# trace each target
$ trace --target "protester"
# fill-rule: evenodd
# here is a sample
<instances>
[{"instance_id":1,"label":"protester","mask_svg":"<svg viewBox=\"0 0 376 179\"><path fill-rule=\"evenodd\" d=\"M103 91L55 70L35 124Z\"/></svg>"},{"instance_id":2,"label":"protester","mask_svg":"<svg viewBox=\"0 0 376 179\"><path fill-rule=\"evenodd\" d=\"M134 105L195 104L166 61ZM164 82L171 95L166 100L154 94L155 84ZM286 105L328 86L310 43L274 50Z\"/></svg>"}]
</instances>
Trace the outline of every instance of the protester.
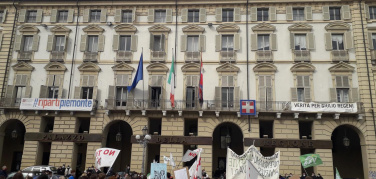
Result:
<instances>
[{"instance_id":1,"label":"protester","mask_svg":"<svg viewBox=\"0 0 376 179\"><path fill-rule=\"evenodd\" d=\"M319 172L318 175L317 174L316 179L323 179L323 178L320 174Z\"/></svg>"},{"instance_id":2,"label":"protester","mask_svg":"<svg viewBox=\"0 0 376 179\"><path fill-rule=\"evenodd\" d=\"M59 179L67 179L63 176L60 176ZM26 177L26 179L27 179L27 178Z\"/></svg>"},{"instance_id":3,"label":"protester","mask_svg":"<svg viewBox=\"0 0 376 179\"><path fill-rule=\"evenodd\" d=\"M5 167L4 165L0 171L0 176L4 176L6 179L7 177L8 176L6 171L7 169L6 165Z\"/></svg>"},{"instance_id":4,"label":"protester","mask_svg":"<svg viewBox=\"0 0 376 179\"><path fill-rule=\"evenodd\" d=\"M106 175L103 173L99 173L98 176L99 179L105 179Z\"/></svg>"},{"instance_id":5,"label":"protester","mask_svg":"<svg viewBox=\"0 0 376 179\"><path fill-rule=\"evenodd\" d=\"M24 179L23 174L21 173L16 173L13 177L12 179Z\"/></svg>"},{"instance_id":6,"label":"protester","mask_svg":"<svg viewBox=\"0 0 376 179\"><path fill-rule=\"evenodd\" d=\"M130 166L128 164L125 170L125 173L128 174L129 174L130 170Z\"/></svg>"},{"instance_id":7,"label":"protester","mask_svg":"<svg viewBox=\"0 0 376 179\"><path fill-rule=\"evenodd\" d=\"M69 165L68 166L65 170L64 175L67 177L71 174L72 170Z\"/></svg>"},{"instance_id":8,"label":"protester","mask_svg":"<svg viewBox=\"0 0 376 179\"><path fill-rule=\"evenodd\" d=\"M75 171L76 172L75 170L71 170L70 177L67 179L75 179L75 173L76 175ZM69 164L68 166L67 170L69 168Z\"/></svg>"},{"instance_id":9,"label":"protester","mask_svg":"<svg viewBox=\"0 0 376 179\"><path fill-rule=\"evenodd\" d=\"M89 179L88 176L82 176L78 179Z\"/></svg>"},{"instance_id":10,"label":"protester","mask_svg":"<svg viewBox=\"0 0 376 179\"><path fill-rule=\"evenodd\" d=\"M61 168L61 173L58 175L65 175L66 177L65 173L65 169L66 170L65 164L63 164Z\"/></svg>"},{"instance_id":11,"label":"protester","mask_svg":"<svg viewBox=\"0 0 376 179\"><path fill-rule=\"evenodd\" d=\"M43 173L36 178L38 179L49 179L48 175L47 175Z\"/></svg>"},{"instance_id":12,"label":"protester","mask_svg":"<svg viewBox=\"0 0 376 179\"><path fill-rule=\"evenodd\" d=\"M281 175L280 174L279 179L286 179Z\"/></svg>"},{"instance_id":13,"label":"protester","mask_svg":"<svg viewBox=\"0 0 376 179\"><path fill-rule=\"evenodd\" d=\"M306 179L314 179L312 177L308 176L307 175Z\"/></svg>"},{"instance_id":14,"label":"protester","mask_svg":"<svg viewBox=\"0 0 376 179\"><path fill-rule=\"evenodd\" d=\"M305 179L306 178L306 174L304 173L303 172L300 178L301 179Z\"/></svg>"},{"instance_id":15,"label":"protester","mask_svg":"<svg viewBox=\"0 0 376 179\"><path fill-rule=\"evenodd\" d=\"M312 173L311 177L313 178L311 179L316 179L317 178L315 174L316 173Z\"/></svg>"},{"instance_id":16,"label":"protester","mask_svg":"<svg viewBox=\"0 0 376 179\"><path fill-rule=\"evenodd\" d=\"M54 175L53 174L51 170L47 169L46 172L47 176L48 174L49 179L58 179L58 177Z\"/></svg>"},{"instance_id":17,"label":"protester","mask_svg":"<svg viewBox=\"0 0 376 179\"><path fill-rule=\"evenodd\" d=\"M208 174L206 172L204 168L202 171L202 175L203 179L205 179L209 178Z\"/></svg>"},{"instance_id":18,"label":"protester","mask_svg":"<svg viewBox=\"0 0 376 179\"><path fill-rule=\"evenodd\" d=\"M91 174L90 178L88 179L98 179L98 175L96 174Z\"/></svg>"}]
</instances>

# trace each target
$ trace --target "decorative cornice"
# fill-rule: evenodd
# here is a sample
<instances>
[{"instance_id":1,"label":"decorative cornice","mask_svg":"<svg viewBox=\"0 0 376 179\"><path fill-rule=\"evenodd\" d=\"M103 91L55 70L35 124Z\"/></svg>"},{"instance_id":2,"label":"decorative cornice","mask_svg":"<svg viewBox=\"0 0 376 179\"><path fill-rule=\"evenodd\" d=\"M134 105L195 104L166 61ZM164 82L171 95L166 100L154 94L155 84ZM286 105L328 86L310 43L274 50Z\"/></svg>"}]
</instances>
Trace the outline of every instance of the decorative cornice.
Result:
<instances>
[{"instance_id":1,"label":"decorative cornice","mask_svg":"<svg viewBox=\"0 0 376 179\"><path fill-rule=\"evenodd\" d=\"M82 63L78 68L79 71L84 72L99 72L101 70L99 66L97 64L90 62L84 62L86 63Z\"/></svg>"},{"instance_id":2,"label":"decorative cornice","mask_svg":"<svg viewBox=\"0 0 376 179\"><path fill-rule=\"evenodd\" d=\"M254 72L275 72L277 71L277 67L271 63L270 63L264 62L266 63L260 63L258 64L253 68Z\"/></svg>"},{"instance_id":3,"label":"decorative cornice","mask_svg":"<svg viewBox=\"0 0 376 179\"><path fill-rule=\"evenodd\" d=\"M62 25L58 25L53 27L49 30L52 32L56 32L54 33L59 32L70 33L71 31L72 30Z\"/></svg>"},{"instance_id":4,"label":"decorative cornice","mask_svg":"<svg viewBox=\"0 0 376 179\"><path fill-rule=\"evenodd\" d=\"M288 27L289 30L292 31L310 31L312 30L312 26L306 23L297 23L295 24L294 24Z\"/></svg>"},{"instance_id":5,"label":"decorative cornice","mask_svg":"<svg viewBox=\"0 0 376 179\"><path fill-rule=\"evenodd\" d=\"M34 67L29 64L22 61L12 66L12 67L14 71L33 71L34 69Z\"/></svg>"},{"instance_id":6,"label":"decorative cornice","mask_svg":"<svg viewBox=\"0 0 376 179\"><path fill-rule=\"evenodd\" d=\"M118 25L114 28L117 33L122 32L131 32L135 33L137 30L137 29L134 25L128 24L120 24L122 25Z\"/></svg>"},{"instance_id":7,"label":"decorative cornice","mask_svg":"<svg viewBox=\"0 0 376 179\"><path fill-rule=\"evenodd\" d=\"M239 67L236 66L227 62L227 63L224 64L216 68L217 72L238 72L240 71Z\"/></svg>"},{"instance_id":8,"label":"decorative cornice","mask_svg":"<svg viewBox=\"0 0 376 179\"><path fill-rule=\"evenodd\" d=\"M163 25L159 24L155 25L151 27L148 28L149 32L170 32L171 30L171 29Z\"/></svg>"},{"instance_id":9,"label":"decorative cornice","mask_svg":"<svg viewBox=\"0 0 376 179\"><path fill-rule=\"evenodd\" d=\"M337 30L346 30L344 31L350 30L350 25L346 23L342 22L332 22L325 26L326 31Z\"/></svg>"},{"instance_id":10,"label":"decorative cornice","mask_svg":"<svg viewBox=\"0 0 376 179\"><path fill-rule=\"evenodd\" d=\"M315 71L315 67L311 64L307 63L298 63L296 64L290 68L290 71L293 72L313 72Z\"/></svg>"},{"instance_id":11,"label":"decorative cornice","mask_svg":"<svg viewBox=\"0 0 376 179\"><path fill-rule=\"evenodd\" d=\"M235 24L223 24L221 25L216 28L217 32L238 32L240 29L240 27Z\"/></svg>"},{"instance_id":12,"label":"decorative cornice","mask_svg":"<svg viewBox=\"0 0 376 179\"><path fill-rule=\"evenodd\" d=\"M147 67L148 72L163 72L167 73L169 70L169 68L165 65L161 63L153 63L148 66Z\"/></svg>"},{"instance_id":13,"label":"decorative cornice","mask_svg":"<svg viewBox=\"0 0 376 179\"><path fill-rule=\"evenodd\" d=\"M26 24L28 25L22 25L19 29L19 31L24 33L25 32L29 32L38 33L39 31L39 29L33 25L32 25Z\"/></svg>"},{"instance_id":14,"label":"decorative cornice","mask_svg":"<svg viewBox=\"0 0 376 179\"><path fill-rule=\"evenodd\" d=\"M201 32L201 33L205 31L206 30L202 27L194 24L186 26L181 30L184 32Z\"/></svg>"},{"instance_id":15,"label":"decorative cornice","mask_svg":"<svg viewBox=\"0 0 376 179\"><path fill-rule=\"evenodd\" d=\"M376 31L376 27L367 27L368 30Z\"/></svg>"},{"instance_id":16,"label":"decorative cornice","mask_svg":"<svg viewBox=\"0 0 376 179\"><path fill-rule=\"evenodd\" d=\"M59 62L51 62L49 63L43 68L47 71L66 71L67 69L65 65Z\"/></svg>"},{"instance_id":17,"label":"decorative cornice","mask_svg":"<svg viewBox=\"0 0 376 179\"><path fill-rule=\"evenodd\" d=\"M346 63L342 62L339 63L333 66L328 69L331 72L351 72L351 73L353 72L355 68L352 66Z\"/></svg>"},{"instance_id":18,"label":"decorative cornice","mask_svg":"<svg viewBox=\"0 0 376 179\"><path fill-rule=\"evenodd\" d=\"M188 63L184 65L181 67L182 72L198 72L196 73L200 72L200 65L197 63Z\"/></svg>"},{"instance_id":19,"label":"decorative cornice","mask_svg":"<svg viewBox=\"0 0 376 179\"><path fill-rule=\"evenodd\" d=\"M268 24L264 22L264 23L259 24L253 27L252 28L253 31L275 31L276 29L276 27L272 25Z\"/></svg>"},{"instance_id":20,"label":"decorative cornice","mask_svg":"<svg viewBox=\"0 0 376 179\"><path fill-rule=\"evenodd\" d=\"M120 63L112 67L113 71L128 71L133 72L134 70L134 68L127 64L123 63Z\"/></svg>"},{"instance_id":21,"label":"decorative cornice","mask_svg":"<svg viewBox=\"0 0 376 179\"><path fill-rule=\"evenodd\" d=\"M83 28L83 31L87 33L88 32L97 32L101 33L105 30L103 28L97 25L92 24L90 25L86 26L88 27Z\"/></svg>"}]
</instances>

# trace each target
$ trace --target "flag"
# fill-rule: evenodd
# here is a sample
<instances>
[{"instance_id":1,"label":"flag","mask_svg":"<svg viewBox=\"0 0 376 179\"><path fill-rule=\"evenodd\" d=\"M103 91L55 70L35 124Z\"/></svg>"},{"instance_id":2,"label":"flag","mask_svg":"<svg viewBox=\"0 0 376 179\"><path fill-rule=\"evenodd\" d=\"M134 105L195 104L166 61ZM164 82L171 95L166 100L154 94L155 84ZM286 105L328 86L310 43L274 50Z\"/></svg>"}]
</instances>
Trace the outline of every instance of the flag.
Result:
<instances>
[{"instance_id":1,"label":"flag","mask_svg":"<svg viewBox=\"0 0 376 179\"><path fill-rule=\"evenodd\" d=\"M133 81L132 85L127 87L129 92L136 87L139 81L142 80L143 80L143 53L141 53L140 59L137 70L135 77Z\"/></svg>"},{"instance_id":2,"label":"flag","mask_svg":"<svg viewBox=\"0 0 376 179\"><path fill-rule=\"evenodd\" d=\"M174 62L174 54L172 57L172 61L170 71L168 80L168 84L172 85L171 86L170 99L172 108L173 107L175 107L174 99L174 95L175 81L175 77Z\"/></svg>"},{"instance_id":3,"label":"flag","mask_svg":"<svg viewBox=\"0 0 376 179\"><path fill-rule=\"evenodd\" d=\"M197 158L194 164L190 169L190 175L191 175L190 179L196 179L200 178L201 179L202 177L201 156L202 149L201 148L197 150L199 150L199 152Z\"/></svg>"},{"instance_id":4,"label":"flag","mask_svg":"<svg viewBox=\"0 0 376 179\"><path fill-rule=\"evenodd\" d=\"M175 165L174 159L171 152L170 153L170 164L174 169L176 165L176 163Z\"/></svg>"},{"instance_id":5,"label":"flag","mask_svg":"<svg viewBox=\"0 0 376 179\"><path fill-rule=\"evenodd\" d=\"M300 160L303 167L304 168L312 167L315 166L323 164L321 159L319 155L320 154L308 154L300 156Z\"/></svg>"},{"instance_id":6,"label":"flag","mask_svg":"<svg viewBox=\"0 0 376 179\"><path fill-rule=\"evenodd\" d=\"M335 179L342 179L339 173L337 167L336 169L336 174Z\"/></svg>"},{"instance_id":7,"label":"flag","mask_svg":"<svg viewBox=\"0 0 376 179\"><path fill-rule=\"evenodd\" d=\"M167 164L168 164L168 163L170 160L171 159L165 156L163 156L164 163Z\"/></svg>"},{"instance_id":8,"label":"flag","mask_svg":"<svg viewBox=\"0 0 376 179\"><path fill-rule=\"evenodd\" d=\"M199 149L195 149L197 150L187 150L187 151L184 155L182 159L182 162L186 162L190 161L195 157L196 157L199 152Z\"/></svg>"},{"instance_id":9,"label":"flag","mask_svg":"<svg viewBox=\"0 0 376 179\"><path fill-rule=\"evenodd\" d=\"M202 106L203 102L203 68L202 57L202 53L201 51L200 70L200 74L199 85L199 89L198 96L199 102Z\"/></svg>"}]
</instances>

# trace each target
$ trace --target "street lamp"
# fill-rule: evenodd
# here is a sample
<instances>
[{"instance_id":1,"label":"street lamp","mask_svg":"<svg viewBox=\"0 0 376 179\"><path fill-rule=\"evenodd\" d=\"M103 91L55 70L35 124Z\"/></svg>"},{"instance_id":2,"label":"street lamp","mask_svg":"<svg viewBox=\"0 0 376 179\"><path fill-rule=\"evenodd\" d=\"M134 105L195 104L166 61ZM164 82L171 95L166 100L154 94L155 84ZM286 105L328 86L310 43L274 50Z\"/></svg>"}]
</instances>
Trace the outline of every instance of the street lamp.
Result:
<instances>
[{"instance_id":1,"label":"street lamp","mask_svg":"<svg viewBox=\"0 0 376 179\"><path fill-rule=\"evenodd\" d=\"M228 133L225 138L227 146L228 148L231 142L231 137Z\"/></svg>"},{"instance_id":2,"label":"street lamp","mask_svg":"<svg viewBox=\"0 0 376 179\"><path fill-rule=\"evenodd\" d=\"M116 135L116 141L119 142L122 140L122 136L120 132L120 130Z\"/></svg>"},{"instance_id":3,"label":"street lamp","mask_svg":"<svg viewBox=\"0 0 376 179\"><path fill-rule=\"evenodd\" d=\"M343 143L345 147L349 147L350 143L349 137L348 139L346 136L343 138Z\"/></svg>"},{"instance_id":4,"label":"street lamp","mask_svg":"<svg viewBox=\"0 0 376 179\"><path fill-rule=\"evenodd\" d=\"M143 135L143 139L142 140L140 135L136 135L135 137L137 141L143 148L143 153L142 166L141 173L144 174L145 174L145 170L144 166L145 160L145 153L146 147L150 140L151 140L151 137L148 133L147 135L148 129L146 125L142 130Z\"/></svg>"},{"instance_id":5,"label":"street lamp","mask_svg":"<svg viewBox=\"0 0 376 179\"><path fill-rule=\"evenodd\" d=\"M11 133L11 137L15 139L16 139L18 135L16 130L14 129Z\"/></svg>"}]
</instances>

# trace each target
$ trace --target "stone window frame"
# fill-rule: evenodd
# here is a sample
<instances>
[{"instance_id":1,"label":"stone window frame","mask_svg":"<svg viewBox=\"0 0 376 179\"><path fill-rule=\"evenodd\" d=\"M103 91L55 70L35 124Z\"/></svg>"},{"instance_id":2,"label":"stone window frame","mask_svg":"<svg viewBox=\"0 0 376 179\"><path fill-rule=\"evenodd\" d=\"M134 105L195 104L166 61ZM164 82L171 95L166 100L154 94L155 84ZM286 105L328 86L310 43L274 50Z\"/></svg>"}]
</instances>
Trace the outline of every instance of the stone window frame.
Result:
<instances>
[{"instance_id":1,"label":"stone window frame","mask_svg":"<svg viewBox=\"0 0 376 179\"><path fill-rule=\"evenodd\" d=\"M350 5L334 5L332 6L322 6L322 10L323 20L326 21L347 21L351 20L351 9ZM341 19L339 20L330 20L330 7L339 7L341 15L340 14Z\"/></svg>"},{"instance_id":2,"label":"stone window frame","mask_svg":"<svg viewBox=\"0 0 376 179\"><path fill-rule=\"evenodd\" d=\"M218 108L222 108L222 87L230 87L228 86L223 86L223 77L227 76L231 76L233 77L234 97L234 104L233 108L238 109L239 109L240 105L240 101L239 103L240 97L240 86L239 86L237 81L238 77L238 74L240 70L241 69L233 64L226 62L228 63L223 64L220 66L216 68L216 70L218 74L218 86L215 87L215 93L216 91L215 97L216 107Z\"/></svg>"},{"instance_id":3,"label":"stone window frame","mask_svg":"<svg viewBox=\"0 0 376 179\"><path fill-rule=\"evenodd\" d=\"M251 11L250 14L250 21L253 22L264 22L262 23L268 22L272 22L277 21L277 7L271 6L262 6L258 7L251 7L250 10ZM257 10L260 8L265 8L269 9L268 17L268 21L258 21L257 18Z\"/></svg>"},{"instance_id":4,"label":"stone window frame","mask_svg":"<svg viewBox=\"0 0 376 179\"><path fill-rule=\"evenodd\" d=\"M18 54L17 59L21 58L20 57L20 53L23 52L24 44L24 36L33 36L33 40L31 54L32 52L31 56L30 61L33 61L34 57L34 53L39 50L39 46L40 36L37 34L40 32L38 28L36 27L37 26L25 24L27 25L22 25L19 29L19 34L16 35L14 45L15 51L18 51L17 56Z\"/></svg>"},{"instance_id":5,"label":"stone window frame","mask_svg":"<svg viewBox=\"0 0 376 179\"><path fill-rule=\"evenodd\" d=\"M152 84L152 80L153 76L161 76L162 78L162 84L160 85L156 85L161 87L161 92L162 96L160 100L164 100L167 99L166 83L167 77L167 72L168 74L169 69L165 64L161 63L152 63L146 67L147 70L149 74L148 79L148 86L149 92L148 96L149 101L151 97L151 94L150 96L151 91L149 88L153 86ZM163 101L162 101L161 106L161 108L165 107L162 105L165 105Z\"/></svg>"},{"instance_id":6,"label":"stone window frame","mask_svg":"<svg viewBox=\"0 0 376 179\"><path fill-rule=\"evenodd\" d=\"M73 23L74 19L74 17L75 9L51 9L50 22L53 23ZM67 21L65 22L59 22L59 15L60 11L68 11Z\"/></svg>"},{"instance_id":7,"label":"stone window frame","mask_svg":"<svg viewBox=\"0 0 376 179\"><path fill-rule=\"evenodd\" d=\"M237 25L233 23L227 23L225 24L219 25L216 29L216 30L218 33L215 38L215 51L218 52L219 52L219 59L223 59L221 58L223 57L221 52L223 52L222 49L222 36L225 35L232 35L234 36L233 45L234 43L233 52L234 53L233 55L234 59L230 61L236 61L236 52L240 50L241 50L241 34L239 33L240 27ZM226 62L230 60L226 60L222 62ZM220 60L218 61L223 61L221 60Z\"/></svg>"},{"instance_id":8,"label":"stone window frame","mask_svg":"<svg viewBox=\"0 0 376 179\"><path fill-rule=\"evenodd\" d=\"M369 10L371 10L368 8L372 7L376 7L376 4L367 4L365 2L363 7L366 15L366 17L367 21L372 22L376 21L376 19L371 19L370 12Z\"/></svg>"},{"instance_id":9,"label":"stone window frame","mask_svg":"<svg viewBox=\"0 0 376 179\"><path fill-rule=\"evenodd\" d=\"M206 30L202 27L194 24L186 26L182 29L184 35L181 35L181 41L180 46L181 52L183 52L185 53L184 58L185 56L185 62L187 62L187 58L186 51L187 53L188 44L187 40L188 36L198 36L199 38L198 44L199 46L199 51L197 52L205 52L206 50L206 37L207 36L203 35L205 31ZM199 62L198 60L197 62Z\"/></svg>"},{"instance_id":10,"label":"stone window frame","mask_svg":"<svg viewBox=\"0 0 376 179\"><path fill-rule=\"evenodd\" d=\"M119 8L115 9L114 20L115 23L124 24L124 23L128 24L132 24L132 23L136 22L137 17L136 15L136 11L137 11L136 7L132 7L134 8ZM123 22L123 12L128 10L131 10L132 12L132 22Z\"/></svg>"},{"instance_id":11,"label":"stone window frame","mask_svg":"<svg viewBox=\"0 0 376 179\"><path fill-rule=\"evenodd\" d=\"M256 92L257 100L261 101L260 100L259 89L259 76L271 76L272 92L272 97L273 101L276 101L275 84L275 75L277 71L277 67L274 64L265 62L263 63L258 63L253 69L256 79Z\"/></svg>"},{"instance_id":12,"label":"stone window frame","mask_svg":"<svg viewBox=\"0 0 376 179\"><path fill-rule=\"evenodd\" d=\"M305 23L297 23L288 27L288 29L290 32L290 47L293 51L295 48L295 44L293 44L295 41L294 35L297 34L302 34L306 35L306 48L308 51L315 50L315 37L313 32L312 34L312 28L314 28L310 25ZM312 44L309 43L312 42Z\"/></svg>"},{"instance_id":13,"label":"stone window frame","mask_svg":"<svg viewBox=\"0 0 376 179\"><path fill-rule=\"evenodd\" d=\"M269 37L270 51L278 51L277 44L273 39L275 39L275 41L277 41L277 37L275 32L276 28L275 26L264 22L253 27L252 28L253 34L251 34L251 50L254 51L259 51L258 48L258 35L270 35ZM275 44L275 46L273 49L273 45Z\"/></svg>"},{"instance_id":14,"label":"stone window frame","mask_svg":"<svg viewBox=\"0 0 376 179\"><path fill-rule=\"evenodd\" d=\"M215 9L215 21L218 22L222 22L223 16L223 9L233 9L233 21L229 22L226 21L225 23L229 23L240 22L241 20L241 8L239 7L230 7L226 8L218 7Z\"/></svg>"},{"instance_id":15,"label":"stone window frame","mask_svg":"<svg viewBox=\"0 0 376 179\"><path fill-rule=\"evenodd\" d=\"M47 98L48 96L48 88L50 87L49 82L50 78L50 75L57 75L61 78L59 79L60 84L56 86L60 87L59 88L58 94L58 98L63 98L63 94L64 78L65 72L67 69L65 65L61 63L57 62L50 62L43 68L46 70L47 74L46 81L45 85L41 85L39 97L42 98Z\"/></svg>"},{"instance_id":16,"label":"stone window frame","mask_svg":"<svg viewBox=\"0 0 376 179\"><path fill-rule=\"evenodd\" d=\"M152 52L153 54L154 40L154 36L157 35L163 35L164 37L164 49L165 55L163 61L167 61L166 60L168 49L168 36L171 30L171 29L166 26L159 24L153 26L148 28L150 35L149 47L151 55L151 57L153 57ZM152 59L151 61L153 61Z\"/></svg>"},{"instance_id":17,"label":"stone window frame","mask_svg":"<svg viewBox=\"0 0 376 179\"><path fill-rule=\"evenodd\" d=\"M186 64L181 67L181 68L183 75L183 82L184 86L183 91L183 100L186 100L187 93L187 89L188 85L187 84L188 80L188 76L197 76L197 85L195 86L191 85L197 89L195 92L197 93L197 95L195 95L196 104L198 104L198 87L199 83L200 75L200 65L197 63L186 63ZM196 107L198 107L197 105Z\"/></svg>"},{"instance_id":18,"label":"stone window frame","mask_svg":"<svg viewBox=\"0 0 376 179\"><path fill-rule=\"evenodd\" d=\"M354 48L354 44L352 34L352 32L349 24L342 22L334 22L330 23L325 26L325 30L328 32L324 34L325 45L326 51L333 51L332 42L332 34L343 34L343 37L344 51L349 52L349 50ZM333 55L331 55L331 58L333 58ZM333 59L330 60L333 61Z\"/></svg>"},{"instance_id":19,"label":"stone window frame","mask_svg":"<svg viewBox=\"0 0 376 179\"><path fill-rule=\"evenodd\" d=\"M5 22L7 15L7 9L1 9L0 11L2 11L3 12L1 22L0 20L0 24L6 23ZM1 41L0 40L0 42L1 42Z\"/></svg>"},{"instance_id":20,"label":"stone window frame","mask_svg":"<svg viewBox=\"0 0 376 179\"><path fill-rule=\"evenodd\" d=\"M305 99L306 102L310 102L314 101L315 98L314 93L313 72L314 73L316 69L316 67L309 63L298 63L296 64L290 68L290 72L291 71L293 75L294 87L295 89L298 88L297 84L298 84L297 80L297 76L309 76L309 80L310 86L309 85L310 91L310 100L307 100ZM293 88L291 88L291 101L295 101L293 99Z\"/></svg>"},{"instance_id":21,"label":"stone window frame","mask_svg":"<svg viewBox=\"0 0 376 179\"><path fill-rule=\"evenodd\" d=\"M43 9L20 9L19 13L18 22L23 23L42 23L43 15ZM28 14L29 11L37 11L36 21L34 22L27 22Z\"/></svg>"},{"instance_id":22,"label":"stone window frame","mask_svg":"<svg viewBox=\"0 0 376 179\"><path fill-rule=\"evenodd\" d=\"M129 53L130 52L131 52L130 59L133 59L133 52L137 52L138 44L138 36L136 35L137 29L134 25L128 24L120 24L122 25L118 25L114 28L116 33L113 36L112 50L116 52L119 52L120 44L120 37L123 36L131 36L131 45ZM126 52L128 52L127 50Z\"/></svg>"},{"instance_id":23,"label":"stone window frame","mask_svg":"<svg viewBox=\"0 0 376 179\"><path fill-rule=\"evenodd\" d=\"M332 102L337 102L337 98L336 91L333 92L334 89L335 91L337 87L336 82L336 76L347 76L349 81L349 101L350 103L354 101L359 103L359 99L358 88L354 88L353 83L352 76L355 71L355 67L343 62L339 62L338 64L334 65L328 69L330 71L331 75L332 84L333 88L330 88L329 91L330 96L329 101ZM335 96L334 94L331 94L335 92ZM354 97L355 95L355 99Z\"/></svg>"},{"instance_id":24,"label":"stone window frame","mask_svg":"<svg viewBox=\"0 0 376 179\"><path fill-rule=\"evenodd\" d=\"M181 22L186 23L205 23L207 18L207 14L206 16L207 11L206 8L187 8L189 7L180 9L181 13ZM188 16L189 10L199 10L199 22L188 22Z\"/></svg>"},{"instance_id":25,"label":"stone window frame","mask_svg":"<svg viewBox=\"0 0 376 179\"><path fill-rule=\"evenodd\" d=\"M52 59L52 53L54 52L55 42L56 44L55 40L56 36L65 36L65 40L64 53L63 61L65 61L67 53L67 48L69 37L69 35L71 31L72 30L66 27L61 25L57 25L57 26L51 28L52 35L48 35L47 47L47 51L50 52L50 59Z\"/></svg>"},{"instance_id":26,"label":"stone window frame","mask_svg":"<svg viewBox=\"0 0 376 179\"><path fill-rule=\"evenodd\" d=\"M158 8L154 9L148 9L147 14L147 22L150 23L154 23L155 21L155 10L165 10L166 12L166 17L165 22L157 22L160 23L172 23L173 21L173 9L167 8Z\"/></svg>"},{"instance_id":27,"label":"stone window frame","mask_svg":"<svg viewBox=\"0 0 376 179\"><path fill-rule=\"evenodd\" d=\"M93 76L93 85L90 85L90 87L93 87L93 98L94 102L97 98L98 90L98 76L101 69L97 64L90 62L84 62L86 63L82 63L79 67L77 67L80 72L80 81L79 86L75 86L74 94L74 98L77 99L81 99L82 95L82 87L86 87L83 84L85 75L86 76Z\"/></svg>"},{"instance_id":28,"label":"stone window frame","mask_svg":"<svg viewBox=\"0 0 376 179\"><path fill-rule=\"evenodd\" d=\"M102 51L103 52L105 48L105 37L103 34L105 30L101 27L97 25L92 24L82 29L85 34L81 35L80 44L80 51L85 53L86 51L87 53L88 43L88 37L91 36L98 36L98 40L97 61L100 61L100 56Z\"/></svg>"},{"instance_id":29,"label":"stone window frame","mask_svg":"<svg viewBox=\"0 0 376 179\"><path fill-rule=\"evenodd\" d=\"M84 8L83 11L83 22L86 23L90 23L94 24L105 23L107 22L107 9L105 8ZM101 12L100 18L99 22L91 22L90 16L91 14L92 9L93 10L100 10Z\"/></svg>"},{"instance_id":30,"label":"stone window frame","mask_svg":"<svg viewBox=\"0 0 376 179\"><path fill-rule=\"evenodd\" d=\"M375 34L376 34L376 27L367 27L368 33L368 46L371 52L371 53L374 52L375 54L372 54L373 55L376 57L376 55L375 50L376 52L376 47L373 46L372 35Z\"/></svg>"},{"instance_id":31,"label":"stone window frame","mask_svg":"<svg viewBox=\"0 0 376 179\"><path fill-rule=\"evenodd\" d=\"M312 21L313 20L313 16L312 7L310 6L286 6L286 20L289 21L294 21L293 19L294 19L293 12L294 8L303 8L304 10L304 20L302 21L295 21L296 22Z\"/></svg>"}]
</instances>

